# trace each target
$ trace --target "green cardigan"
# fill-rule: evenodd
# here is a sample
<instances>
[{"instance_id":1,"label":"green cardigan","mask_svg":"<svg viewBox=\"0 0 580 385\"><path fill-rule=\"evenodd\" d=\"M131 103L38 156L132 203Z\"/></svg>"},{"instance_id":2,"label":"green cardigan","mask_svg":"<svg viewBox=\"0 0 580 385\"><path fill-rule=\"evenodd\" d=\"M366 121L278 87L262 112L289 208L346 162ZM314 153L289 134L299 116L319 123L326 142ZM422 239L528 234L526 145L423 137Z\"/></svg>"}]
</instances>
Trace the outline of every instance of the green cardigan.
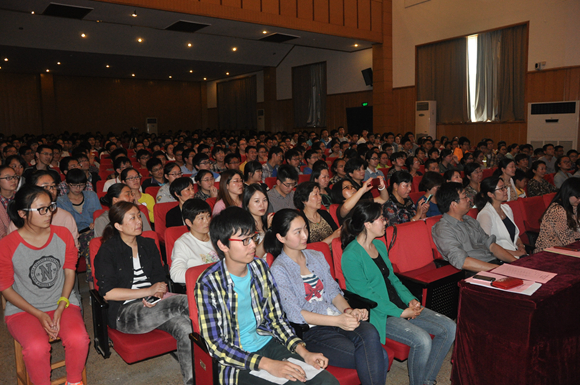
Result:
<instances>
[{"instance_id":1,"label":"green cardigan","mask_svg":"<svg viewBox=\"0 0 580 385\"><path fill-rule=\"evenodd\" d=\"M370 322L374 325L379 333L382 342L385 343L386 333L386 324L387 316L400 317L404 309L401 309L390 301L386 285L383 276L375 263L367 252L355 239L344 250L341 261L342 270L346 281L346 288L354 293L377 302L378 306L371 310ZM373 240L373 243L389 269L389 279L396 290L400 298L404 303L408 304L411 300L416 299L400 281L393 271L392 266L388 258L388 253L384 243L378 240Z\"/></svg>"}]
</instances>

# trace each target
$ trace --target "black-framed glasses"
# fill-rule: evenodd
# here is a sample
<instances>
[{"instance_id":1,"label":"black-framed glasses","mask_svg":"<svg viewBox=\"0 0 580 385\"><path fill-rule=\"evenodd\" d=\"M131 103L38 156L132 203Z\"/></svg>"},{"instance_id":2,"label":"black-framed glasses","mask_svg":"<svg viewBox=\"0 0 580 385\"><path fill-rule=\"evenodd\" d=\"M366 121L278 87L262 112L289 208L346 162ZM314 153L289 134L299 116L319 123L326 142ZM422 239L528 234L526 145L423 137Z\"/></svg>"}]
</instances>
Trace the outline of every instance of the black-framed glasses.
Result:
<instances>
[{"instance_id":1,"label":"black-framed glasses","mask_svg":"<svg viewBox=\"0 0 580 385\"><path fill-rule=\"evenodd\" d=\"M288 188L292 188L296 187L296 183L291 183L289 184L285 182L281 182L284 186Z\"/></svg>"},{"instance_id":2,"label":"black-framed glasses","mask_svg":"<svg viewBox=\"0 0 580 385\"><path fill-rule=\"evenodd\" d=\"M126 182L127 180L128 182L140 180L143 177L141 175L137 176L128 178L126 178Z\"/></svg>"},{"instance_id":3,"label":"black-framed glasses","mask_svg":"<svg viewBox=\"0 0 580 385\"><path fill-rule=\"evenodd\" d=\"M51 184L53 185L43 185L38 187L41 187L46 190L53 191L57 189L59 187L55 184Z\"/></svg>"},{"instance_id":4,"label":"black-framed glasses","mask_svg":"<svg viewBox=\"0 0 580 385\"><path fill-rule=\"evenodd\" d=\"M74 188L80 188L78 189L86 187L86 184L80 183L78 184L69 184L69 187Z\"/></svg>"},{"instance_id":5,"label":"black-framed glasses","mask_svg":"<svg viewBox=\"0 0 580 385\"><path fill-rule=\"evenodd\" d=\"M495 191L506 191L508 188L509 187L504 185L503 187L497 188L496 187Z\"/></svg>"},{"instance_id":6,"label":"black-framed glasses","mask_svg":"<svg viewBox=\"0 0 580 385\"><path fill-rule=\"evenodd\" d=\"M46 215L48 211L53 212L55 211L57 207L56 202L50 202L52 203L48 206L47 206L36 208L21 209L24 211L36 211L41 215Z\"/></svg>"},{"instance_id":7,"label":"black-framed glasses","mask_svg":"<svg viewBox=\"0 0 580 385\"><path fill-rule=\"evenodd\" d=\"M237 241L242 242L243 246L248 246L252 240L255 244L257 244L259 233L255 233L254 235L243 239L227 239L230 241Z\"/></svg>"},{"instance_id":8,"label":"black-framed glasses","mask_svg":"<svg viewBox=\"0 0 580 385\"><path fill-rule=\"evenodd\" d=\"M20 178L20 176L16 175L12 175L14 176L8 176L0 178L1 181L3 179L9 181L15 180L19 180Z\"/></svg>"},{"instance_id":9,"label":"black-framed glasses","mask_svg":"<svg viewBox=\"0 0 580 385\"><path fill-rule=\"evenodd\" d=\"M172 173L166 175L177 177L180 177L184 174L181 172L177 173Z\"/></svg>"}]
</instances>

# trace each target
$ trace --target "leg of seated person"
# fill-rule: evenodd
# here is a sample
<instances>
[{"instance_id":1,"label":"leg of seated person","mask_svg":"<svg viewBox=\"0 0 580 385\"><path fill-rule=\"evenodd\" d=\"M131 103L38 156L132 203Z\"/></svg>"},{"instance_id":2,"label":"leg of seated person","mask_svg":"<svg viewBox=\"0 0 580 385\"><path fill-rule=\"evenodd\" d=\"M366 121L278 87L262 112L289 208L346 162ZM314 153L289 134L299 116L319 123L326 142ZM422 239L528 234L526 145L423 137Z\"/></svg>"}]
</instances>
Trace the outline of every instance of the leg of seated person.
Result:
<instances>
[{"instance_id":1,"label":"leg of seated person","mask_svg":"<svg viewBox=\"0 0 580 385\"><path fill-rule=\"evenodd\" d=\"M22 351L24 362L32 383L36 385L49 385L51 372L50 361L50 354L51 348L48 335L36 317L24 312L22 312L6 318L7 328L13 338L22 345Z\"/></svg>"},{"instance_id":2,"label":"leg of seated person","mask_svg":"<svg viewBox=\"0 0 580 385\"><path fill-rule=\"evenodd\" d=\"M256 353L274 360L283 360L289 358L294 358L298 360L304 361L299 355L288 351L286 347L282 345L273 337L265 346L256 352ZM297 385L301 384L314 385L339 385L339 382L328 372L324 370L310 380L304 383L296 381L289 381L284 384L291 385ZM250 370L240 370L238 377L238 385L271 385L271 382L264 380L250 374Z\"/></svg>"},{"instance_id":3,"label":"leg of seated person","mask_svg":"<svg viewBox=\"0 0 580 385\"><path fill-rule=\"evenodd\" d=\"M193 384L192 354L191 347L191 343L189 336L192 332L192 325L189 316L184 315L180 317L175 317L158 327L158 329L165 331L173 336L177 342L177 353L184 384L189 385Z\"/></svg>"},{"instance_id":4,"label":"leg of seated person","mask_svg":"<svg viewBox=\"0 0 580 385\"><path fill-rule=\"evenodd\" d=\"M353 331L347 331L336 327L322 326L316 326L304 334L303 339L306 343L309 351L323 353L329 360L329 365L346 368L356 369L362 385L384 385L386 380L389 362L387 353L381 345L378 332L374 326L367 322L361 322L358 328Z\"/></svg>"},{"instance_id":5,"label":"leg of seated person","mask_svg":"<svg viewBox=\"0 0 580 385\"><path fill-rule=\"evenodd\" d=\"M61 337L63 345L65 349L65 357L67 376L67 381L71 383L77 383L82 381L82 372L85 366L89 348L90 341L82 315L79 307L71 305L64 310L61 317L59 337Z\"/></svg>"}]
</instances>

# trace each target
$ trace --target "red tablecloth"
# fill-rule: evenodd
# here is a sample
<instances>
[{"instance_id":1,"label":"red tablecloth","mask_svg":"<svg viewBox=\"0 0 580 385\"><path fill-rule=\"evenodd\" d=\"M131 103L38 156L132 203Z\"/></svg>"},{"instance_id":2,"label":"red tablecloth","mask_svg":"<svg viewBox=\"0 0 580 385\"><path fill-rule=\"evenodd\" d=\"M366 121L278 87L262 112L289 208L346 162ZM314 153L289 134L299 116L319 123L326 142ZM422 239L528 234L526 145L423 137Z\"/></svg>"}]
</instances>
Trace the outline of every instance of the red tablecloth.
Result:
<instances>
[{"instance_id":1,"label":"red tablecloth","mask_svg":"<svg viewBox=\"0 0 580 385\"><path fill-rule=\"evenodd\" d=\"M507 384L511 385L524 384L529 385L580 384L580 258L543 252L516 261L515 265L556 273L555 277L544 285L531 296L509 293L470 284L464 281L460 282L460 299L452 376L453 385L481 384L490 385ZM579 241L575 246L580 247Z\"/></svg>"}]
</instances>

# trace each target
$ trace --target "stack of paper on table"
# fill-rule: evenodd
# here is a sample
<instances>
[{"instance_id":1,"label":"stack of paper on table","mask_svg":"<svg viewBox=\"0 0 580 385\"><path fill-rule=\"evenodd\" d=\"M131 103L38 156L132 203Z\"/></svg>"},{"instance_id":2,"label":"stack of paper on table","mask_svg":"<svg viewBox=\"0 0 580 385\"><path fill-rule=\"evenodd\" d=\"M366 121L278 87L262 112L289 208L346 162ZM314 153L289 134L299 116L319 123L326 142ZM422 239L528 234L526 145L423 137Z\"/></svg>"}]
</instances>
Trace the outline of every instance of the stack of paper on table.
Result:
<instances>
[{"instance_id":1,"label":"stack of paper on table","mask_svg":"<svg viewBox=\"0 0 580 385\"><path fill-rule=\"evenodd\" d=\"M504 264L490 271L491 272L509 277L520 278L518 279L528 280L544 284L554 277L556 274L529 268L508 264Z\"/></svg>"},{"instance_id":2,"label":"stack of paper on table","mask_svg":"<svg viewBox=\"0 0 580 385\"><path fill-rule=\"evenodd\" d=\"M497 290L511 292L530 296L541 287L541 283L535 282L531 280L523 280L524 283L522 285L505 290L490 285L492 282L476 279L472 277L465 280L467 282L471 284L482 286ZM489 272L482 271L476 274L479 275L486 276L495 278L496 280L506 278L506 276Z\"/></svg>"},{"instance_id":3,"label":"stack of paper on table","mask_svg":"<svg viewBox=\"0 0 580 385\"><path fill-rule=\"evenodd\" d=\"M553 248L547 248L543 250L545 251L552 252L552 253L565 255L575 257L580 258L580 252L576 251L559 248L551 247Z\"/></svg>"}]
</instances>

